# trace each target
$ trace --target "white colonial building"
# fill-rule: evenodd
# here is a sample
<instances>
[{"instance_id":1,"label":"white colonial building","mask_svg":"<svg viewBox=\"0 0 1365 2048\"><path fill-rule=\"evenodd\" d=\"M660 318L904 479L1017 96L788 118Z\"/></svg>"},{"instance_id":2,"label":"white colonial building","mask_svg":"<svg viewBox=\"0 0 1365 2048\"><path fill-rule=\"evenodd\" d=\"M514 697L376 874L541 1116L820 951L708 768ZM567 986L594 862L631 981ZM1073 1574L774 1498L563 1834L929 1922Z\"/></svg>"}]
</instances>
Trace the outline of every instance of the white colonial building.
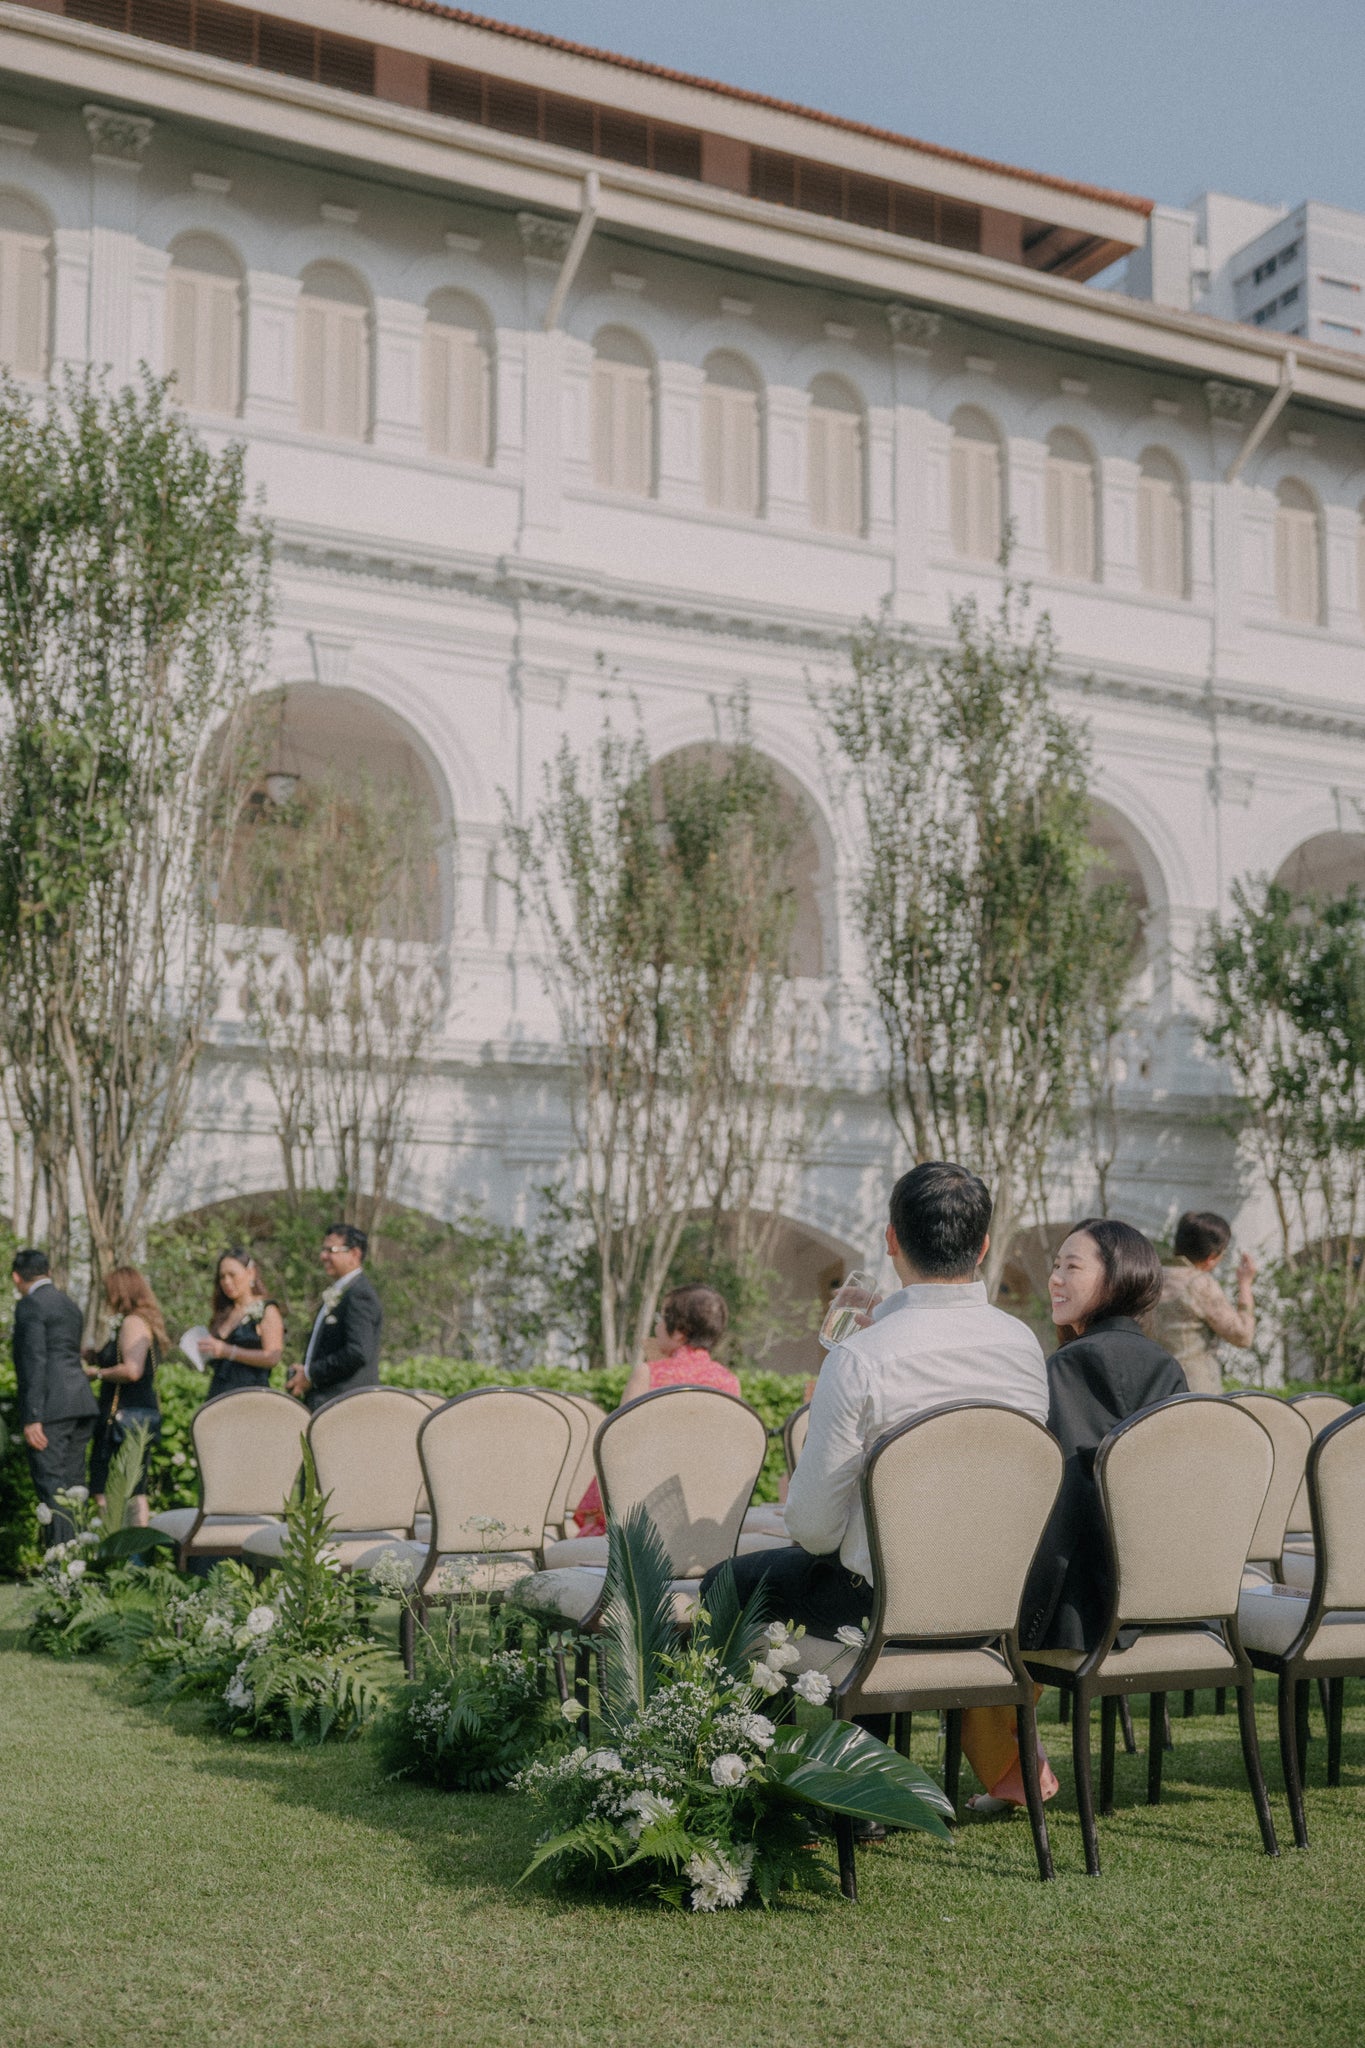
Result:
<instances>
[{"instance_id":1,"label":"white colonial building","mask_svg":"<svg viewBox=\"0 0 1365 2048\"><path fill-rule=\"evenodd\" d=\"M409 773L459 828L444 914L455 945L455 998L401 1197L437 1215L473 1195L510 1219L567 1163L567 1120L550 1016L495 865L503 796L525 816L561 734L589 741L609 704L635 699L659 755L713 735L716 701L747 689L756 736L803 807L801 989L824 1022L838 1106L791 1202L786 1264L797 1287L872 1247L897 1150L855 1030L859 960L848 902L855 852L829 791L809 686L838 670L851 627L881 607L933 642L962 593L994 598L1001 527L1060 636L1064 701L1095 736L1098 832L1148 913L1141 1021L1126 1068L1116 1205L1150 1228L1192 1202L1258 1219L1234 1183L1216 1072L1197 1050L1186 961L1201 924L1241 875L1285 869L1305 884L1365 872L1365 360L1303 339L1129 298L1086 282L1146 241L1147 202L1014 170L411 0L275 0L269 15L210 0L0 0L0 356L23 378L82 361L174 371L193 419L210 439L241 436L279 537L281 607L273 679L290 692L285 772L356 758ZM250 1044L231 990L168 1209L280 1184L268 1108L249 1083Z\"/></svg>"}]
</instances>

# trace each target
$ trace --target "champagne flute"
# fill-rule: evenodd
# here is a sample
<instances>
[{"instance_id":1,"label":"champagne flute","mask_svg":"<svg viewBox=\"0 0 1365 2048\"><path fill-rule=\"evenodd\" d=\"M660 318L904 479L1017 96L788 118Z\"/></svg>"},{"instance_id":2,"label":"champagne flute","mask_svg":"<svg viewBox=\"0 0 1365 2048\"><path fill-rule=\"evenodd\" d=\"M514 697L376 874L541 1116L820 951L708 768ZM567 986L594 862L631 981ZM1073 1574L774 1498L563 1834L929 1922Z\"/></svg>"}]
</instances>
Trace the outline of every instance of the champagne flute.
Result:
<instances>
[{"instance_id":1,"label":"champagne flute","mask_svg":"<svg viewBox=\"0 0 1365 2048\"><path fill-rule=\"evenodd\" d=\"M849 1273L835 1290L827 1309L819 1331L819 1342L827 1351L870 1324L872 1310L881 1299L874 1276L869 1270L858 1268Z\"/></svg>"}]
</instances>

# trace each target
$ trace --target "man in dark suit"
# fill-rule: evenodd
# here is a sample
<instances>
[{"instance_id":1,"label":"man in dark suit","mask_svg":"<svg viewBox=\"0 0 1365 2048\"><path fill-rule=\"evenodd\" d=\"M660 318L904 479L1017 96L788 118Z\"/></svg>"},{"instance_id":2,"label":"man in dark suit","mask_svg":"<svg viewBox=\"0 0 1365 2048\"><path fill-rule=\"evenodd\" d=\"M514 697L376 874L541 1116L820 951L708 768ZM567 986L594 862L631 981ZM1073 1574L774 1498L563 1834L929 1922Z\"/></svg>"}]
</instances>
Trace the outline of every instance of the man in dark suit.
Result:
<instances>
[{"instance_id":1,"label":"man in dark suit","mask_svg":"<svg viewBox=\"0 0 1365 2048\"><path fill-rule=\"evenodd\" d=\"M46 1530L49 1546L74 1536L74 1527L56 1505L57 1493L85 1482L87 1450L98 1410L81 1362L83 1319L79 1307L51 1281L48 1257L37 1249L24 1249L13 1258L12 1279L18 1298L13 1319L12 1350L17 1379L19 1411L37 1497L53 1514Z\"/></svg>"},{"instance_id":2,"label":"man in dark suit","mask_svg":"<svg viewBox=\"0 0 1365 2048\"><path fill-rule=\"evenodd\" d=\"M353 1225L339 1223L328 1228L320 1253L321 1263L329 1278L302 1363L289 1377L289 1391L306 1400L310 1408L358 1388L378 1385L382 1306L362 1266L368 1243L366 1232Z\"/></svg>"}]
</instances>

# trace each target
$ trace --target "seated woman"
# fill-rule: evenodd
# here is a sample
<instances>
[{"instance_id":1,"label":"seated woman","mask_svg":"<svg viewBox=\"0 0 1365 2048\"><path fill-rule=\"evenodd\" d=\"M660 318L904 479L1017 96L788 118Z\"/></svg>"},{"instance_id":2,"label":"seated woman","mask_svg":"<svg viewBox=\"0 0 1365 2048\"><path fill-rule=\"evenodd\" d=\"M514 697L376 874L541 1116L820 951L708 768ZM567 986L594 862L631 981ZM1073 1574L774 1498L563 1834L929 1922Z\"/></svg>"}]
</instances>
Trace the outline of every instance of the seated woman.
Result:
<instances>
[{"instance_id":1,"label":"seated woman","mask_svg":"<svg viewBox=\"0 0 1365 2048\"><path fill-rule=\"evenodd\" d=\"M737 1375L711 1356L709 1347L720 1342L728 1324L728 1308L718 1291L697 1283L672 1290L663 1300L645 1360L633 1368L622 1393L622 1407L648 1393L663 1388L686 1386L709 1387L738 1397L741 1391ZM595 1477L573 1513L579 1535L605 1535L606 1523L598 1482Z\"/></svg>"},{"instance_id":2,"label":"seated woman","mask_svg":"<svg viewBox=\"0 0 1365 2048\"><path fill-rule=\"evenodd\" d=\"M1085 1220L1074 1228L1056 1253L1049 1285L1052 1318L1063 1341L1047 1362L1049 1394L1048 1428L1063 1447L1065 1463L1060 1493L1026 1583L1020 1626L1021 1645L1089 1651L1101 1640L1112 1593L1100 1507L1093 1474L1097 1446L1118 1424L1145 1408L1189 1390L1178 1361L1142 1332L1137 1319L1152 1310L1162 1293L1162 1269L1154 1245L1132 1226L1107 1218ZM988 1818L1025 1803L1012 1710L988 1708L963 1713L963 1750L987 1791L968 1802L970 1811ZM1044 1797L1054 1796L1057 1781L1042 1758Z\"/></svg>"},{"instance_id":3,"label":"seated woman","mask_svg":"<svg viewBox=\"0 0 1365 2048\"><path fill-rule=\"evenodd\" d=\"M200 1343L201 1354L215 1362L207 1399L245 1387L269 1387L271 1371L283 1355L284 1327L279 1305L266 1297L260 1267L248 1250L235 1248L221 1254L216 1267L210 1335Z\"/></svg>"}]
</instances>

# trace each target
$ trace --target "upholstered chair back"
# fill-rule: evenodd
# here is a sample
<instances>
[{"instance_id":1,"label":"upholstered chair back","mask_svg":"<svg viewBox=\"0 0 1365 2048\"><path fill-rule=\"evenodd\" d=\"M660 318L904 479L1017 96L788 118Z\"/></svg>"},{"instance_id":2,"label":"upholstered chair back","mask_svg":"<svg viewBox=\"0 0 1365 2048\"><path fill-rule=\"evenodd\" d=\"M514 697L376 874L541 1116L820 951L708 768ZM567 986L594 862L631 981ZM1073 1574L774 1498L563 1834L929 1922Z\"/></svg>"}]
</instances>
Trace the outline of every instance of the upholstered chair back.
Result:
<instances>
[{"instance_id":1,"label":"upholstered chair back","mask_svg":"<svg viewBox=\"0 0 1365 2048\"><path fill-rule=\"evenodd\" d=\"M1096 1473L1116 1553L1119 1624L1225 1618L1236 1614L1245 1564L1273 1475L1275 1447L1257 1419L1244 1407L1215 1396L1182 1396L1142 1413L1109 1435L1096 1456Z\"/></svg>"},{"instance_id":2,"label":"upholstered chair back","mask_svg":"<svg viewBox=\"0 0 1365 2048\"><path fill-rule=\"evenodd\" d=\"M1058 1494L1064 1457L1055 1439L1038 1423L1012 1409L981 1402L936 1409L882 1436L869 1452L863 1483L876 1583L882 1595L882 1631L888 1638L994 1636L1014 1630L1029 1568Z\"/></svg>"},{"instance_id":3,"label":"upholstered chair back","mask_svg":"<svg viewBox=\"0 0 1365 2048\"><path fill-rule=\"evenodd\" d=\"M202 1404L193 1417L190 1433L200 1474L205 1515L280 1515L294 1488L301 1464L301 1445L308 1419L306 1412L289 1395L264 1387L235 1390Z\"/></svg>"},{"instance_id":4,"label":"upholstered chair back","mask_svg":"<svg viewBox=\"0 0 1365 2048\"><path fill-rule=\"evenodd\" d=\"M584 1413L588 1426L588 1439L581 1449L577 1463L565 1489L569 1514L582 1498L595 1476L593 1445L597 1430L607 1418L608 1411L589 1397L571 1394L564 1396Z\"/></svg>"},{"instance_id":5,"label":"upholstered chair back","mask_svg":"<svg viewBox=\"0 0 1365 2048\"><path fill-rule=\"evenodd\" d=\"M619 1519L639 1503L647 1508L669 1552L675 1578L693 1578L732 1555L766 1453L766 1428L757 1413L744 1401L714 1389L678 1387L658 1390L613 1413L598 1429L594 1449L602 1496L609 1513Z\"/></svg>"},{"instance_id":6,"label":"upholstered chair back","mask_svg":"<svg viewBox=\"0 0 1365 2048\"><path fill-rule=\"evenodd\" d=\"M1314 1439L1333 1423L1352 1411L1351 1404L1336 1396L1320 1392L1297 1397L1290 1405L1308 1422ZM1287 1527L1290 1532L1298 1533L1307 1532L1312 1524L1306 1484L1301 1484L1290 1511Z\"/></svg>"},{"instance_id":7,"label":"upholstered chair back","mask_svg":"<svg viewBox=\"0 0 1365 2048\"><path fill-rule=\"evenodd\" d=\"M430 1411L442 1406L449 1397L427 1389L413 1389L411 1390L425 1406ZM415 1514L426 1516L430 1514L430 1506L424 1482L419 1489Z\"/></svg>"},{"instance_id":8,"label":"upholstered chair back","mask_svg":"<svg viewBox=\"0 0 1365 2048\"><path fill-rule=\"evenodd\" d=\"M329 1401L315 1412L307 1432L316 1463L319 1489L330 1496L328 1511L338 1530L408 1530L412 1527L421 1480L417 1449L417 1430L428 1411L424 1398L407 1390L390 1387L367 1387Z\"/></svg>"},{"instance_id":9,"label":"upholstered chair back","mask_svg":"<svg viewBox=\"0 0 1365 2048\"><path fill-rule=\"evenodd\" d=\"M420 1460L433 1515L432 1546L441 1555L539 1551L569 1447L569 1423L555 1402L528 1390L484 1388L455 1397L424 1419L419 1436Z\"/></svg>"},{"instance_id":10,"label":"upholstered chair back","mask_svg":"<svg viewBox=\"0 0 1365 2048\"><path fill-rule=\"evenodd\" d=\"M561 1526L581 1495L572 1493L573 1483L584 1456L591 1457L591 1440L595 1425L590 1420L584 1406L576 1399L552 1389L529 1389L540 1399L553 1405L563 1417L569 1429L569 1442L552 1497L548 1523L553 1526Z\"/></svg>"},{"instance_id":11,"label":"upholstered chair back","mask_svg":"<svg viewBox=\"0 0 1365 2048\"><path fill-rule=\"evenodd\" d=\"M1316 1493L1315 1530L1320 1551L1326 1560L1325 1608L1365 1610L1365 1407L1357 1407L1327 1425L1310 1454L1310 1490Z\"/></svg>"},{"instance_id":12,"label":"upholstered chair back","mask_svg":"<svg viewBox=\"0 0 1365 2048\"><path fill-rule=\"evenodd\" d=\"M809 1426L809 1402L792 1413L784 1423L782 1433L785 1459L789 1475L794 1473L806 1440Z\"/></svg>"},{"instance_id":13,"label":"upholstered chair back","mask_svg":"<svg viewBox=\"0 0 1365 2048\"><path fill-rule=\"evenodd\" d=\"M1251 1542L1249 1561L1278 1563L1283 1549L1291 1508L1303 1484L1305 1469L1314 1434L1307 1419L1290 1404L1263 1393L1250 1392L1232 1396L1233 1402L1255 1416L1270 1437L1274 1448L1274 1468L1271 1484Z\"/></svg>"}]
</instances>

